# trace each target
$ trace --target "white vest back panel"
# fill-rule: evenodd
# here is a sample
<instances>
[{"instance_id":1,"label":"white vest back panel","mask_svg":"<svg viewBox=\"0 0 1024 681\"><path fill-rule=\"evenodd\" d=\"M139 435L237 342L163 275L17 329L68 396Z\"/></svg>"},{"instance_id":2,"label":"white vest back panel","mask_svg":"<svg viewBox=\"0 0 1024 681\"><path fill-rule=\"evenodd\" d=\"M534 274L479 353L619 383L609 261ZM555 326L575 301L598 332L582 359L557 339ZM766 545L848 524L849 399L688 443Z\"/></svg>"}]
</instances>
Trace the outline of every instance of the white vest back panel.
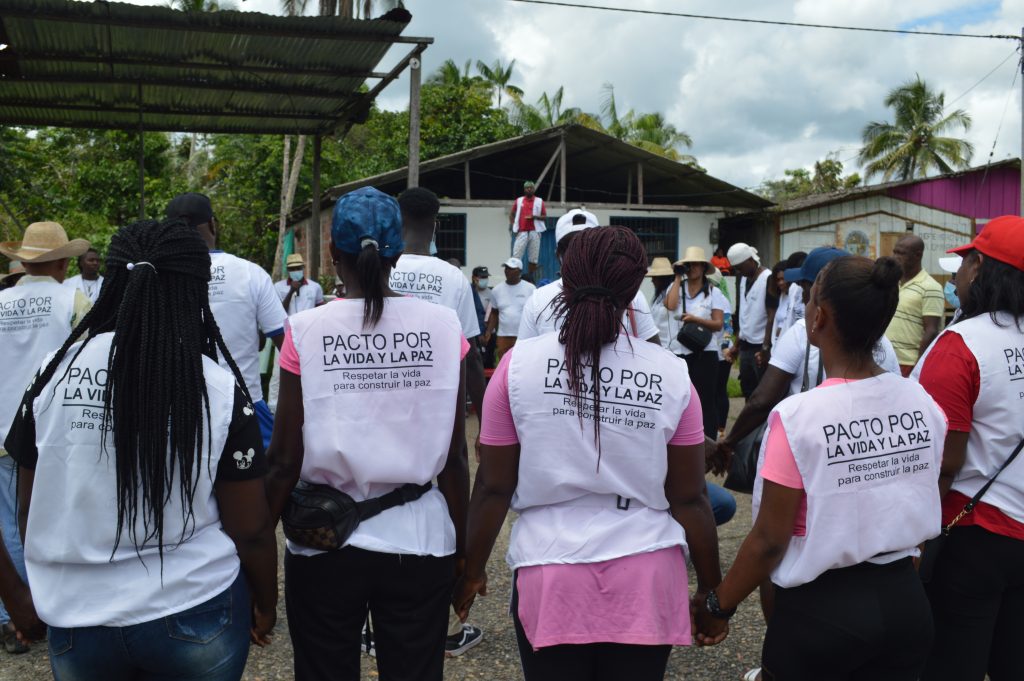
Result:
<instances>
[{"instance_id":1,"label":"white vest back panel","mask_svg":"<svg viewBox=\"0 0 1024 681\"><path fill-rule=\"evenodd\" d=\"M1016 324L1024 325L1024 320L1016 320L1008 314L1000 313L998 325L986 314L962 321L948 328L944 333L958 333L977 360L980 373L980 391L973 409L973 423L969 435L965 463L955 478L952 489L972 498L996 472L1024 436L1024 335ZM996 480L986 493L982 501L998 508L1018 522L1024 522L1024 457L1018 457Z\"/></svg>"},{"instance_id":2,"label":"white vest back panel","mask_svg":"<svg viewBox=\"0 0 1024 681\"><path fill-rule=\"evenodd\" d=\"M582 428L568 387L562 347L555 332L516 343L509 368L509 400L521 448L518 484L511 506L521 515L513 527L508 559L513 568L535 564L596 562L685 543L683 528L671 517L664 489L667 472L667 446L690 399L690 382L685 363L662 348L621 334L614 345L606 346L601 355L600 467L593 429L594 401L585 402L587 409Z\"/></svg>"},{"instance_id":3,"label":"white vest back panel","mask_svg":"<svg viewBox=\"0 0 1024 681\"><path fill-rule=\"evenodd\" d=\"M235 545L222 528L214 491L215 476L231 419L235 383L233 377L209 358L204 358L204 372L210 403L210 421L203 424L209 425L213 440L203 443L195 465L199 473L193 504L194 517L185 525L180 495L173 489L168 496L164 517L164 548L162 569L155 540L139 548L140 558L126 528L112 556L117 526L115 453L112 432L107 435L106 452L101 451L104 391L106 387L108 355L113 334L103 333L87 343L81 354L71 363L79 345L72 346L51 380L34 402L38 458L28 522L25 561L37 611L48 624L61 627L124 626L150 621L203 603L230 586L241 568ZM140 540L145 536L141 509L135 531Z\"/></svg>"},{"instance_id":4,"label":"white vest back panel","mask_svg":"<svg viewBox=\"0 0 1024 681\"><path fill-rule=\"evenodd\" d=\"M45 357L60 347L70 335L76 289L64 286L54 281L33 281L0 291L0 347L6 360L4 385L0 392L0 449L3 444L28 385L39 369Z\"/></svg>"},{"instance_id":5,"label":"white vest back panel","mask_svg":"<svg viewBox=\"0 0 1024 681\"><path fill-rule=\"evenodd\" d=\"M383 495L406 483L422 484L431 481L445 466L451 439L460 377L462 333L454 311L414 298L386 298L383 316L375 327L363 330L363 300L342 300L291 316L292 337L300 360L304 413L304 458L300 479L314 483L329 484L359 501ZM445 501L435 488L417 500L388 510L360 524L347 544L370 550L425 555L446 555L454 551L454 532ZM316 552L289 544L292 551L309 555Z\"/></svg>"},{"instance_id":6,"label":"white vest back panel","mask_svg":"<svg viewBox=\"0 0 1024 681\"><path fill-rule=\"evenodd\" d=\"M219 252L211 252L211 280L209 284L209 298L210 306L223 338L245 382L253 400L262 400L259 365L259 342L257 318L257 302L253 299L251 280L251 263L230 254ZM230 371L226 362L221 358L220 365Z\"/></svg>"},{"instance_id":7,"label":"white vest back panel","mask_svg":"<svg viewBox=\"0 0 1024 681\"><path fill-rule=\"evenodd\" d=\"M946 432L945 417L933 400L916 382L886 372L876 377L819 388L787 398L776 407L802 478L807 498L806 536L792 537L784 557L772 574L772 582L786 588L808 583L828 570L856 565L895 552L907 551L940 533L940 506L938 478ZM763 480L759 473L755 487L754 516L758 514Z\"/></svg>"}]
</instances>

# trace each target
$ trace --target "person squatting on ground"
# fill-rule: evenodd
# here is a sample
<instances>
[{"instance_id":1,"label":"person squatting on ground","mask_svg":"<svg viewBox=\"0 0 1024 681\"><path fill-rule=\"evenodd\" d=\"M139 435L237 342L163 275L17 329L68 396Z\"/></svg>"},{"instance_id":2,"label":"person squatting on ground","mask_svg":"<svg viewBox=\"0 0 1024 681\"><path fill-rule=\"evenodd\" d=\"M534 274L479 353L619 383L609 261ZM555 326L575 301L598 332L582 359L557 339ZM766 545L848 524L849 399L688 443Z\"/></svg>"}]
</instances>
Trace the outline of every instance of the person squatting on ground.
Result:
<instances>
[{"instance_id":1,"label":"person squatting on ground","mask_svg":"<svg viewBox=\"0 0 1024 681\"><path fill-rule=\"evenodd\" d=\"M516 235L512 250L512 257L522 261L525 257L529 264L529 273L532 277L538 266L541 238L541 234L547 229L544 220L546 213L546 206L542 198L535 195L535 183L531 181L525 181L523 186L524 194L516 199L509 214L509 220L512 233Z\"/></svg>"},{"instance_id":2,"label":"person squatting on ground","mask_svg":"<svg viewBox=\"0 0 1024 681\"><path fill-rule=\"evenodd\" d=\"M22 261L26 272L13 286L0 292L0 345L8 357L16 359L7 363L4 388L0 390L0 533L4 542L0 552L0 582L5 593L0 608L0 635L7 653L24 653L29 648L16 637L15 628L25 633L37 634L40 628L28 590L23 548L17 523L16 464L4 449L3 442L18 411L24 391L46 356L61 346L72 330L85 316L92 304L80 290L63 286L70 258L87 252L88 242L81 239L69 240L62 226L53 222L37 222L29 225L21 242L0 243L0 252L14 262Z\"/></svg>"},{"instance_id":3,"label":"person squatting on ground","mask_svg":"<svg viewBox=\"0 0 1024 681\"><path fill-rule=\"evenodd\" d=\"M372 500L384 511L359 523L338 548L324 551L289 539L285 560L285 594L297 681L359 679L362 630L368 610L373 622L378 667L383 680L441 681L452 587L462 563L469 470L464 447L465 409L463 360L469 349L457 315L450 309L397 293L388 287L389 276L404 248L399 202L369 186L344 195L337 203L333 215L331 253L339 274L347 284L347 298L291 317L281 355L281 398L269 456L268 495L275 518L298 496L301 503L306 493L297 481L328 486L358 501Z\"/></svg>"},{"instance_id":4,"label":"person squatting on ground","mask_svg":"<svg viewBox=\"0 0 1024 681\"><path fill-rule=\"evenodd\" d=\"M972 243L951 251L964 256L955 278L961 317L938 337L913 373L944 410L949 419L940 480L943 528L950 528L926 586L935 622L936 638L922 681L981 681L987 673L990 681L1004 681L1024 678L1024 662L1019 649L1024 637L1024 469L1024 456L999 471L1024 438L1024 218L1008 216L991 220ZM991 479L996 478L969 514L963 514L967 505Z\"/></svg>"},{"instance_id":5,"label":"person squatting on ground","mask_svg":"<svg viewBox=\"0 0 1024 681\"><path fill-rule=\"evenodd\" d=\"M766 681L916 681L927 657L933 630L927 599L913 563L919 545L939 532L940 506L938 480L946 421L941 410L919 384L884 371L874 360L874 349L897 307L900 267L893 258L840 257L827 264L815 280L806 310L809 341L819 349L828 379L813 390L789 397L773 409L762 449L754 500L754 525L720 587L694 602L698 612L726 618L768 575L776 586L775 608L768 620L762 655L762 678Z\"/></svg>"},{"instance_id":6,"label":"person squatting on ground","mask_svg":"<svg viewBox=\"0 0 1024 681\"><path fill-rule=\"evenodd\" d=\"M485 565L510 507L519 513L510 541L509 562L514 572L511 609L526 681L553 679L663 679L671 646L691 644L684 549L690 552L702 595L717 584L720 575L716 532L704 485L704 439L699 399L689 383L685 365L668 351L623 334L622 318L647 273L647 256L636 234L621 226L580 231L562 262L562 287L554 306L563 323L560 330L521 342L501 361L485 396L481 460L470 506L466 569L455 590L454 605L465 618L476 596L486 593ZM699 615L699 629L724 635L726 622ZM613 390L617 400L603 398L605 388Z\"/></svg>"},{"instance_id":7,"label":"person squatting on ground","mask_svg":"<svg viewBox=\"0 0 1024 681\"><path fill-rule=\"evenodd\" d=\"M194 229L182 220L137 222L119 230L111 240L106 262L107 279L94 307L49 360L27 390L5 445L19 466L19 508L29 582L40 618L49 624L50 659L55 678L112 681L200 678L215 681L240 680L252 642L265 646L276 618L277 590L276 540L262 480L267 465L251 400L211 313L207 293L211 275L209 251ZM217 365L217 356L230 367L230 372Z\"/></svg>"},{"instance_id":8,"label":"person squatting on ground","mask_svg":"<svg viewBox=\"0 0 1024 681\"><path fill-rule=\"evenodd\" d=\"M728 249L728 258L737 277L737 313L733 318L739 344L730 351L730 358L739 357L739 378L743 397L749 399L761 379L766 368L771 347L770 328L768 324L767 295L767 284L771 275L769 270L762 266L756 249L744 243L736 243Z\"/></svg>"},{"instance_id":9,"label":"person squatting on ground","mask_svg":"<svg viewBox=\"0 0 1024 681\"><path fill-rule=\"evenodd\" d=\"M197 193L187 193L175 197L168 205L165 213L168 218L183 218L197 231L208 246L211 262L211 279L209 283L209 297L210 305L231 355L241 370L258 419L265 449L269 443L274 417L263 397L259 366L260 342L259 333L270 339L280 352L286 314L269 275L259 265L216 249L219 226L208 197ZM227 367L222 356L222 366Z\"/></svg>"}]
</instances>

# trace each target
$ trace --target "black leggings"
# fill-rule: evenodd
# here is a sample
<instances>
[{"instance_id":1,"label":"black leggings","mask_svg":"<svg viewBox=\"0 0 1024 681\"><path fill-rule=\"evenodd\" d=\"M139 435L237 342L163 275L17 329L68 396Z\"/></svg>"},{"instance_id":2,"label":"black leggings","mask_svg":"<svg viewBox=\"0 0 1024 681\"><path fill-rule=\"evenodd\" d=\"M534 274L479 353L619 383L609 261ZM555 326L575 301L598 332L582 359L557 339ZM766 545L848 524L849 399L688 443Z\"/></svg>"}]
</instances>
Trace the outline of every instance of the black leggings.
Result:
<instances>
[{"instance_id":1,"label":"black leggings","mask_svg":"<svg viewBox=\"0 0 1024 681\"><path fill-rule=\"evenodd\" d=\"M828 571L810 583L792 588L776 587L775 608L769 620L762 653L762 678L766 681L916 681L924 665L933 636L931 615L923 587L910 559L906 558L887 565L862 564L847 568Z\"/></svg>"},{"instance_id":2,"label":"black leggings","mask_svg":"<svg viewBox=\"0 0 1024 681\"><path fill-rule=\"evenodd\" d=\"M716 389L717 391L717 425L720 430L724 430L727 424L730 408L730 404L728 392L728 383L731 373L732 363L724 360L719 360L718 364Z\"/></svg>"},{"instance_id":3,"label":"black leggings","mask_svg":"<svg viewBox=\"0 0 1024 681\"><path fill-rule=\"evenodd\" d=\"M718 377L718 358L717 351L705 351L692 353L683 357L687 364L691 381L700 399L703 413L703 426L705 435L717 440L718 420L717 409L718 401L717 397Z\"/></svg>"},{"instance_id":4,"label":"black leggings","mask_svg":"<svg viewBox=\"0 0 1024 681\"><path fill-rule=\"evenodd\" d=\"M513 574L513 593L511 607L525 681L639 681L660 681L664 679L668 659L671 649L671 645L635 645L611 643L571 644L550 646L534 651L527 638L518 615L518 593L515 586L516 578Z\"/></svg>"},{"instance_id":5,"label":"black leggings","mask_svg":"<svg viewBox=\"0 0 1024 681\"><path fill-rule=\"evenodd\" d=\"M932 580L926 588L932 607L936 633L935 643L921 679L925 681L981 681L987 673L991 681L1018 681L1024 678L1024 658L1020 649L1024 641L1024 542L990 532L978 526L960 526L952 530L936 561Z\"/></svg>"}]
</instances>

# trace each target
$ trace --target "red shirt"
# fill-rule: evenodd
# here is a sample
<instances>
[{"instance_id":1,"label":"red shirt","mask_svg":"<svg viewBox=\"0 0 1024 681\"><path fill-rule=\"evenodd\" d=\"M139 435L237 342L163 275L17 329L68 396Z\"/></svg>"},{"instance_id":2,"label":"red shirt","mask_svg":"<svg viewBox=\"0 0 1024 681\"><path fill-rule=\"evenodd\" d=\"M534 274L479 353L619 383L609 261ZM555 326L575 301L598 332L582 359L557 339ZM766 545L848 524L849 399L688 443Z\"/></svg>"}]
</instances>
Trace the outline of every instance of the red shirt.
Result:
<instances>
[{"instance_id":1,"label":"red shirt","mask_svg":"<svg viewBox=\"0 0 1024 681\"><path fill-rule=\"evenodd\" d=\"M971 431L973 419L973 408L980 391L980 371L976 359L958 333L946 333L941 336L929 353L922 367L920 383L945 412L948 418L949 430L966 433ZM966 515L957 523L961 526L976 525L996 534L1024 541L1024 525L1006 515L998 508L981 501L970 514ZM970 500L967 496L951 490L942 501L942 522L944 527L955 518Z\"/></svg>"},{"instance_id":2,"label":"red shirt","mask_svg":"<svg viewBox=\"0 0 1024 681\"><path fill-rule=\"evenodd\" d=\"M533 216L535 196L529 197L524 196L522 199L522 206L520 210L518 232L529 232L535 230L534 219L526 219ZM546 217L546 207L542 206L540 213L540 217ZM514 217L517 203L516 205L514 203L512 211Z\"/></svg>"}]
</instances>

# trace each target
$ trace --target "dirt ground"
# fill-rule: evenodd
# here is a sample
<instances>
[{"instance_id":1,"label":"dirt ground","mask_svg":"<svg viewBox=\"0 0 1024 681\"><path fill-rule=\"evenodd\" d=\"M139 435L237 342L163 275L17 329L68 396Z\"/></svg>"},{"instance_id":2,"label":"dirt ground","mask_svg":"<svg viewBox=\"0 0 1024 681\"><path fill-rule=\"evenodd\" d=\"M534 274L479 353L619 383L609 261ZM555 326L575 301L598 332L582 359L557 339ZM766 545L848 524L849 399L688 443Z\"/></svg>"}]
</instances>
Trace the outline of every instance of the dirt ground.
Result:
<instances>
[{"instance_id":1,"label":"dirt ground","mask_svg":"<svg viewBox=\"0 0 1024 681\"><path fill-rule=\"evenodd\" d=\"M477 680L510 681L522 678L514 632L507 610L510 594L510 572L504 560L511 522L507 521L495 547L489 567L489 597L477 599L469 621L485 630L483 642L460 657L447 660L445 672L445 680ZM672 651L666 678L671 680L704 681L729 681L741 679L743 674L758 663L764 624L756 597L751 597L742 605L731 623L731 632L726 641L714 648L678 647ZM284 611L282 570L279 616L273 644L265 649L253 648L244 677L247 681L288 681L293 679L291 648ZM45 645L40 644L24 655L12 656L0 651L0 681L52 681ZM750 496L738 494L737 513L733 520L718 529L723 574L732 562L740 544L751 527ZM363 678L377 678L376 665L372 658L364 655ZM467 420L467 437L471 443L476 435L476 419ZM732 399L731 415L738 414L742 406L742 399Z\"/></svg>"}]
</instances>

